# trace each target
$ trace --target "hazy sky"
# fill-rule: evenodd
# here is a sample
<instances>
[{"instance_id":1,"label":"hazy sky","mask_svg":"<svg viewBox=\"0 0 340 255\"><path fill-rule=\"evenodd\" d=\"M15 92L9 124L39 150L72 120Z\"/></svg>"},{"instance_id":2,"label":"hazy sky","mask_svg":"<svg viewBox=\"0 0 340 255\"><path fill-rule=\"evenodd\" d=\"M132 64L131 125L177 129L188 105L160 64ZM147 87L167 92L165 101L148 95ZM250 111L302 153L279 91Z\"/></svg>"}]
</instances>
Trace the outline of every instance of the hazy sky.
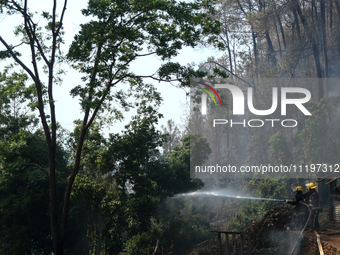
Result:
<instances>
[{"instance_id":1,"label":"hazy sky","mask_svg":"<svg viewBox=\"0 0 340 255\"><path fill-rule=\"evenodd\" d=\"M70 89L81 83L80 79L81 75L67 66L62 67L68 71L63 78L63 84L60 86L55 86L54 92L56 103L56 107L57 121L61 123L63 127L72 130L73 128L73 119L82 118L77 98L73 99L69 96ZM151 80L147 80L147 82L154 84L161 93L164 100L162 105L160 111L164 116L160 124L166 125L167 120L172 119L178 124L180 124L182 115L186 112L185 105L188 107L188 98L186 98L184 90L176 88L166 83L161 83ZM80 29L79 25L87 20L82 15L80 10L86 7L88 1L69 1L64 20L64 24L65 34L64 38L65 42L65 53L74 36ZM205 60L210 56L217 56L222 54L212 49L195 48L197 49L187 48L181 51L179 55L174 60L184 65L193 62L197 64ZM14 45L19 44L19 38L14 37L12 32L15 24L21 21L18 16L8 16L4 14L0 14L0 19L1 33L2 37L10 43ZM134 62L131 66L135 73L144 75L155 73L161 62L156 56L151 56ZM50 11L51 9L50 1L40 1L32 0L28 2L31 9L39 13L43 10ZM124 123L118 123L108 129L103 130L106 135L110 132L119 132L129 120L132 113L126 115ZM58 0L58 12L60 13L62 6L62 2ZM23 58L28 66L29 61L30 62L28 56ZM3 61L0 65L2 67L7 63ZM4 49L1 44L0 49Z\"/></svg>"}]
</instances>

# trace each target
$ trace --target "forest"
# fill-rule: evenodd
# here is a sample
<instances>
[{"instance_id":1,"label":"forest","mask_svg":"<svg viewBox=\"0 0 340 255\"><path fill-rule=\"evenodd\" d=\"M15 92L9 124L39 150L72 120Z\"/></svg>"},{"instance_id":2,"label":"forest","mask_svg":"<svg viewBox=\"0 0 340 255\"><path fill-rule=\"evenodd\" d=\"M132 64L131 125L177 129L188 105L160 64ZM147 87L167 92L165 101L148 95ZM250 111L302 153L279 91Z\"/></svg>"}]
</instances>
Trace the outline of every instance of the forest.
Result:
<instances>
[{"instance_id":1,"label":"forest","mask_svg":"<svg viewBox=\"0 0 340 255\"><path fill-rule=\"evenodd\" d=\"M88 19L74 33L72 43L65 46L65 16L68 12L68 1L49 1L50 8L38 13L37 5L27 0L0 0L0 17L2 21L14 16L18 23L13 25L11 34L0 32L0 254L121 254L148 254L148 247L154 247L157 240L164 249L173 250L173 254L194 254L202 246L210 247L215 237L214 230L242 231L265 219L278 202L211 197L186 197L179 194L203 190L224 190L238 195L274 199L285 199L294 197L293 188L317 181L317 174L268 176L258 174L239 176L191 176L193 155L197 165L230 164L238 167L267 164L275 166L323 164L329 166L339 165L340 145L339 90L340 50L340 0L194 0L186 1L164 0L89 0L81 14ZM295 128L286 128L279 125L260 128L234 128L221 125L214 129L209 123L214 119L231 118L233 111L231 95L218 90L224 103L222 107L215 107L212 100L208 100L207 115L201 114L199 105L201 98L197 93L189 93L192 78L214 84L223 80L242 88L251 87L256 100L255 108L268 109L273 101L269 90L283 80L293 88L305 82L313 97L305 106L311 117L292 110L288 118L295 118L298 124ZM185 90L192 103L185 117L185 128L171 120L160 127L162 97L156 88L159 81ZM72 131L61 125L57 112L55 87L67 84L64 88L79 104L80 119L74 119ZM221 53L222 57L212 56L198 63L186 65L172 60L186 47L215 49ZM141 74L131 66L138 60L152 55L163 61L155 74ZM135 109L136 113L122 131L104 136L102 129L124 119L130 109ZM271 233L261 241L268 251L281 251L283 245ZM73 69L83 77L75 84L69 84L66 73L67 69ZM321 223L339 227L326 216L327 211L321 216ZM248 111L245 117L265 120L265 116L255 116ZM273 112L269 118L280 119L280 112ZM193 147L200 149L197 155L192 153ZM149 84L149 79L158 82Z\"/></svg>"}]
</instances>

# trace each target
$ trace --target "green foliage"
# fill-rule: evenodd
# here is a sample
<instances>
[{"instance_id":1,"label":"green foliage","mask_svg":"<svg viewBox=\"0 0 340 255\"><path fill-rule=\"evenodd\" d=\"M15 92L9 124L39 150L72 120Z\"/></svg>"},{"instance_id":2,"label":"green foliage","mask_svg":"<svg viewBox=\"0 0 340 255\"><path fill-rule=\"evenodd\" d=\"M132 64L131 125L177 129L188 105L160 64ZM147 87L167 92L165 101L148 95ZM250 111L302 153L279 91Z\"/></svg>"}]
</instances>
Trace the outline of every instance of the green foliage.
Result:
<instances>
[{"instance_id":1,"label":"green foliage","mask_svg":"<svg viewBox=\"0 0 340 255\"><path fill-rule=\"evenodd\" d=\"M50 254L52 247L51 245L48 212L48 185L46 174L36 167L27 165L28 162L45 163L36 161L33 152L37 156L45 153L44 146L44 141L40 134L30 134L23 131L8 139L0 141L0 209L1 213L0 222L0 234L1 246L0 250L1 254L30 254L34 253L45 254Z\"/></svg>"},{"instance_id":2,"label":"green foliage","mask_svg":"<svg viewBox=\"0 0 340 255\"><path fill-rule=\"evenodd\" d=\"M1 236L5 238L0 247L4 247L3 252L24 254L51 253L51 235L55 254L64 253L77 254L103 252L116 254L123 249L125 241L120 236L127 231L127 239L133 238L124 247L134 250L142 240L151 240L154 227L158 230L153 223L158 203L170 195L202 187L202 182L189 179L189 163L188 139L167 158L158 151L166 137L154 128L161 116L157 111L161 98L152 86L143 83L143 78L171 81L175 79L187 86L190 75L203 74L171 61L184 46L194 47L202 40L216 44L220 23L212 18L214 13L213 1L200 1L144 0L140 1L130 0L118 1L90 0L82 13L92 19L82 26L65 56L60 47L63 42L63 20L66 3L60 16L56 12L56 5L52 12L44 11L39 15L23 3L14 1L1 1L1 10L10 15L19 14L23 19L13 32L22 41L15 46L9 45L1 35L1 42L5 49L0 51L0 59L11 58L22 67L34 82L35 88L26 86L27 76L21 73L1 74L0 80L1 102L0 122L1 180L4 185L1 189L1 208L5 215L1 224L5 231L16 229L11 234L3 232ZM61 81L62 70L55 70L56 64L63 62L66 57L75 69L83 74L82 83L71 90L71 96L79 97L84 117L83 121L75 121L77 126L71 135L57 133L61 130L56 121L53 87ZM100 133L101 126L123 118L122 110L126 110L137 106L137 115L122 134L113 134L106 140ZM165 62L155 75L146 76L130 69L130 64L137 59L155 54ZM15 101L31 110L38 108L44 133L34 126L36 117L18 113L18 108L10 106ZM32 58L27 62L19 58L21 46L29 46ZM20 212L28 212L28 223L10 221L11 213L21 219ZM31 222L38 228L37 220L44 222L40 232L30 227L32 233L26 234ZM24 200L11 206L6 197ZM48 75L48 82L46 86L40 81L44 74ZM41 213L35 213L37 200L41 205ZM198 139L194 141L198 148L205 141ZM48 225L48 207L50 207L51 221ZM209 151L206 147L201 156L206 157ZM117 88L118 84L128 85L121 90ZM68 204L70 196L72 197L70 211ZM47 234L50 226L53 234ZM16 234L28 237L20 239ZM18 249L20 241L25 243ZM20 224L26 226L19 229ZM28 184L20 186L21 182Z\"/></svg>"},{"instance_id":3,"label":"green foliage","mask_svg":"<svg viewBox=\"0 0 340 255\"><path fill-rule=\"evenodd\" d=\"M21 130L13 134L7 132L7 138L0 140L0 208L1 213L0 222L0 234L1 246L0 250L1 254L50 254L52 250L52 244L50 235L49 216L48 182L46 169L47 163L47 152L43 134L40 130L34 133ZM66 163L64 151L59 147L57 154L58 158L57 168L61 171L58 177L58 184L59 188L64 187L62 173L66 168Z\"/></svg>"},{"instance_id":4,"label":"green foliage","mask_svg":"<svg viewBox=\"0 0 340 255\"><path fill-rule=\"evenodd\" d=\"M129 83L137 91L142 77L171 81L175 75L175 79L188 83L189 77L195 73L191 67L184 67L177 63L165 62L158 72L158 77L138 75L129 68L130 64L139 58L151 55L157 55L163 60L168 60L177 55L179 50L186 46L195 47L202 36L208 37L211 42L216 41L216 35L219 30L219 22L213 21L210 17L213 11L212 2L208 1L182 2L177 2L165 0L153 1L148 0L140 1L131 0L110 2L101 0L89 1L88 7L83 10L83 15L97 17L88 23L81 25L81 31L76 35L68 53L68 58L76 69L84 74L83 80L86 85L79 85L71 90L71 96L79 96L83 109L89 108L99 108L114 113L116 109L109 103L116 100L124 105L124 99L129 95L122 91L118 94L114 94L113 89L118 83Z\"/></svg>"},{"instance_id":5,"label":"green foliage","mask_svg":"<svg viewBox=\"0 0 340 255\"><path fill-rule=\"evenodd\" d=\"M335 113L339 105L340 99L338 98L329 98L321 100L319 103L309 102L308 106L312 115L308 118L301 115L298 120L301 126L297 135L294 141L294 153L296 162L303 164L308 164L317 162L330 163L330 164L336 162L337 158L337 154L336 154L340 144L335 135L336 129L337 123L332 121L330 116Z\"/></svg>"},{"instance_id":6,"label":"green foliage","mask_svg":"<svg viewBox=\"0 0 340 255\"><path fill-rule=\"evenodd\" d=\"M149 228L147 232L142 232L137 234L133 236L125 243L124 247L124 251L118 254L124 255L143 254L147 254L147 250L149 244L150 245L152 250L152 247L156 245L156 240L160 240L160 244L165 243L163 238L164 234L164 227L159 223L153 222Z\"/></svg>"},{"instance_id":7,"label":"green foliage","mask_svg":"<svg viewBox=\"0 0 340 255\"><path fill-rule=\"evenodd\" d=\"M275 253L279 254L286 253L289 249L291 244L287 242L287 231L283 230L279 231L271 230L262 241L262 246L268 247L270 248L262 248L261 251L265 253Z\"/></svg>"},{"instance_id":8,"label":"green foliage","mask_svg":"<svg viewBox=\"0 0 340 255\"><path fill-rule=\"evenodd\" d=\"M0 110L0 207L1 214L0 221L0 238L1 242L0 249L0 254L51 254L52 248L49 219L49 207L48 160L46 144L44 135L42 131L36 128L37 120L32 111L30 104L34 96L34 91L31 86L26 86L27 78L25 74L16 72L10 73L7 67L4 72L0 74L0 97L1 101ZM67 173L66 162L66 154L62 146L58 144L56 151L56 156L57 160L56 167L59 170L57 178L58 193L64 185L65 173Z\"/></svg>"},{"instance_id":9,"label":"green foliage","mask_svg":"<svg viewBox=\"0 0 340 255\"><path fill-rule=\"evenodd\" d=\"M31 112L30 106L33 104L34 90L32 86L26 87L26 83L28 79L27 75L21 72L16 72L10 73L8 67L1 73L0 71L0 99L1 103L0 108L0 138L4 138L5 135L9 133L14 133L25 127L37 125L37 118L32 114L27 114Z\"/></svg>"},{"instance_id":10,"label":"green foliage","mask_svg":"<svg viewBox=\"0 0 340 255\"><path fill-rule=\"evenodd\" d=\"M193 244L199 241L194 238L200 235L200 242L206 238L210 224L197 214L192 213L188 216L182 216L173 222L168 219L160 217L158 213L159 207L167 197L178 193L196 190L204 185L200 180L190 179L189 172L190 155L189 144L189 136L184 137L182 145L175 145L172 151L167 154L168 158L160 154L159 149L165 141L166 134L162 134L154 127L161 115L146 101L139 104L138 114L132 120L121 134L111 134L109 139L104 139L100 134L100 128L96 125L91 127L85 138L83 154L82 168L76 179L72 195L72 200L74 204L70 220L72 220L70 234L71 241L73 231L77 231L77 236L83 236L83 246L76 249L80 250L89 249L104 250L109 253L120 253L123 249L125 254L134 254L136 250L144 251L158 239L170 244L172 240L181 243L175 234L182 231L192 233L192 237L184 236ZM85 207L89 214L83 217L75 216L77 211ZM79 125L70 136L75 137L80 130ZM203 144L205 139L197 139L196 143L198 147L200 140ZM73 139L69 139L71 146L75 146ZM174 223L178 227L174 229L169 229ZM71 252L72 247L66 249ZM84 223L87 227L81 227ZM79 223L82 218L83 224ZM169 230L172 234L168 235Z\"/></svg>"},{"instance_id":11,"label":"green foliage","mask_svg":"<svg viewBox=\"0 0 340 255\"><path fill-rule=\"evenodd\" d=\"M275 165L287 165L291 162L292 158L291 152L285 137L280 131L270 137L269 140L269 149Z\"/></svg>"},{"instance_id":12,"label":"green foliage","mask_svg":"<svg viewBox=\"0 0 340 255\"><path fill-rule=\"evenodd\" d=\"M201 137L197 134L190 134L186 136L182 139L183 145L184 146L180 147L174 148L173 152L169 155L170 162L180 162L185 164L189 166L191 162L195 162L196 165L199 165L203 163L209 156L211 152L211 149L208 143L205 138ZM178 149L181 148L180 150Z\"/></svg>"},{"instance_id":13,"label":"green foliage","mask_svg":"<svg viewBox=\"0 0 340 255\"><path fill-rule=\"evenodd\" d=\"M180 133L179 129L178 128L175 124L173 120L168 120L167 122L167 126L165 127L162 125L161 127L163 132L166 136L166 140L163 144L162 146L163 150L163 154L165 154L165 155L172 151L172 150L176 143L177 144L179 143Z\"/></svg>"},{"instance_id":14,"label":"green foliage","mask_svg":"<svg viewBox=\"0 0 340 255\"><path fill-rule=\"evenodd\" d=\"M42 131L38 129L34 134L22 129L28 126L27 122L25 126L21 126L19 131L12 129L6 133L0 141L0 209L1 213L0 222L0 237L1 243L0 254L50 254L52 250L49 221L49 204L47 170L47 152ZM58 175L58 192L63 187L66 169L66 157L62 147L58 147L57 152L57 169L61 171Z\"/></svg>"},{"instance_id":15,"label":"green foliage","mask_svg":"<svg viewBox=\"0 0 340 255\"><path fill-rule=\"evenodd\" d=\"M161 221L164 227L164 233L163 235L168 244L173 240L174 244L174 253L179 254L185 254L197 244L213 237L211 232L212 228L208 220L205 215L204 217L194 201L183 200L179 198L175 198L164 201L162 204L160 204L157 216Z\"/></svg>"}]
</instances>

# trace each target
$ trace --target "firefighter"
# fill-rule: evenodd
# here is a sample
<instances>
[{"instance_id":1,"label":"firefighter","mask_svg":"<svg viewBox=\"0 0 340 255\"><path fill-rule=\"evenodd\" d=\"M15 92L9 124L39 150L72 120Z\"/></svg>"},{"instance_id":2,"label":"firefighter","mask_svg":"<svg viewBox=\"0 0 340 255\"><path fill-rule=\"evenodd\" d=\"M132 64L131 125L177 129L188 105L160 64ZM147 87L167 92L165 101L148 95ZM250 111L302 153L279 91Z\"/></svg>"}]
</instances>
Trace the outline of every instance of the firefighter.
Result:
<instances>
[{"instance_id":1,"label":"firefighter","mask_svg":"<svg viewBox=\"0 0 340 255\"><path fill-rule=\"evenodd\" d=\"M306 221L306 206L298 202L302 201L303 202L304 201L304 197L303 190L302 186L298 186L293 190L296 191L295 199L291 200L287 200L287 203L294 205L295 205L294 213L293 216L294 228L298 229L296 230L301 230L303 227Z\"/></svg>"},{"instance_id":2,"label":"firefighter","mask_svg":"<svg viewBox=\"0 0 340 255\"><path fill-rule=\"evenodd\" d=\"M313 183L308 183L307 185L306 183L307 192L305 196L306 203L308 204L310 209L311 209L311 215L307 228L310 230L319 229L319 225L318 216L322 209L320 204L320 200L319 195L316 189L318 187Z\"/></svg>"}]
</instances>

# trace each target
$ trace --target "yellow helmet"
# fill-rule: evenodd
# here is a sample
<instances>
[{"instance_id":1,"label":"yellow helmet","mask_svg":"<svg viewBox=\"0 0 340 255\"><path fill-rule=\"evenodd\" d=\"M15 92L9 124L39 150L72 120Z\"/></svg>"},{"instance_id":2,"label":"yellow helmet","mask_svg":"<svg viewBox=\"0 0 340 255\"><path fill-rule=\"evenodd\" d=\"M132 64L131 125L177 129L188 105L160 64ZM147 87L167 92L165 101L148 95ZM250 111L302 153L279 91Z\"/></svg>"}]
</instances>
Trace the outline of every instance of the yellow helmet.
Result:
<instances>
[{"instance_id":1,"label":"yellow helmet","mask_svg":"<svg viewBox=\"0 0 340 255\"><path fill-rule=\"evenodd\" d=\"M302 186L298 186L294 189L297 191L303 191L303 187Z\"/></svg>"},{"instance_id":2,"label":"yellow helmet","mask_svg":"<svg viewBox=\"0 0 340 255\"><path fill-rule=\"evenodd\" d=\"M307 189L314 189L318 187L313 183L309 183L307 184L306 185Z\"/></svg>"}]
</instances>

